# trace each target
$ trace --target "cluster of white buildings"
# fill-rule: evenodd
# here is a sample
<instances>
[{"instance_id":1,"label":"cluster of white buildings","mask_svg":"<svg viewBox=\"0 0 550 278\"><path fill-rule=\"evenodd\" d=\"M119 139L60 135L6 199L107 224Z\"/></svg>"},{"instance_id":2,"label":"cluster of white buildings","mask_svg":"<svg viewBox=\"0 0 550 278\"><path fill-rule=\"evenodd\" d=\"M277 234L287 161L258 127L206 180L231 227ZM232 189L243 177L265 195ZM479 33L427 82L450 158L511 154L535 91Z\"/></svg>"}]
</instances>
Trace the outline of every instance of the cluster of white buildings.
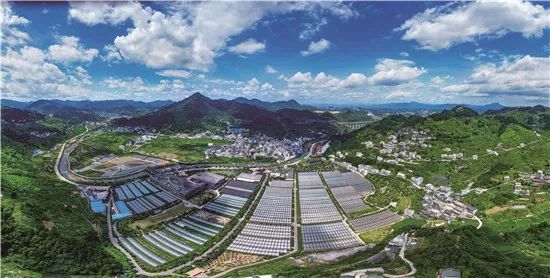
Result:
<instances>
[{"instance_id":1,"label":"cluster of white buildings","mask_svg":"<svg viewBox=\"0 0 550 278\"><path fill-rule=\"evenodd\" d=\"M461 152L457 152L459 153L445 153L441 154L441 158L443 159L450 160L459 160L464 159L464 154ZM452 150L450 148L446 148L442 151L449 152ZM475 161L477 159L477 155L474 159L474 156L473 158Z\"/></svg>"},{"instance_id":2,"label":"cluster of white buildings","mask_svg":"<svg viewBox=\"0 0 550 278\"><path fill-rule=\"evenodd\" d=\"M450 222L458 218L462 218L471 219L478 210L474 207L459 201L460 197L458 194L453 193L450 187L446 187L444 186L436 188L433 185L427 184L426 188L428 192L422 199L422 208L421 215L431 218L442 219L448 222Z\"/></svg>"},{"instance_id":3,"label":"cluster of white buildings","mask_svg":"<svg viewBox=\"0 0 550 278\"><path fill-rule=\"evenodd\" d=\"M147 133L138 136L133 140L127 142L126 144L119 146L119 148L124 149L127 147L137 147L141 146L158 137L158 136L154 134Z\"/></svg>"},{"instance_id":4,"label":"cluster of white buildings","mask_svg":"<svg viewBox=\"0 0 550 278\"><path fill-rule=\"evenodd\" d=\"M427 131L408 128L404 128L399 130L394 134L388 136L387 141L379 141L380 147L379 156L377 157L377 161L393 164L408 163L423 159L421 158L423 157L414 150L418 148L432 148L431 144L427 144L428 140L434 139L434 137L429 136ZM374 147L374 143L370 141L361 143L368 148Z\"/></svg>"},{"instance_id":5,"label":"cluster of white buildings","mask_svg":"<svg viewBox=\"0 0 550 278\"><path fill-rule=\"evenodd\" d=\"M357 167L347 162L338 162L331 158L332 162L341 166L348 170L358 172L364 175L374 174L383 176L387 176L391 175L392 171L385 169L379 169L371 165L369 165L359 164Z\"/></svg>"},{"instance_id":6,"label":"cluster of white buildings","mask_svg":"<svg viewBox=\"0 0 550 278\"><path fill-rule=\"evenodd\" d=\"M141 133L156 133L156 130L148 127L138 126L118 126L120 127L113 128L110 130L114 132L127 133L134 133L132 132Z\"/></svg>"},{"instance_id":7,"label":"cluster of white buildings","mask_svg":"<svg viewBox=\"0 0 550 278\"><path fill-rule=\"evenodd\" d=\"M303 153L304 152L303 145L306 140L305 138L299 138L294 140L286 139L277 139L262 135L257 135L249 137L246 137L239 134L235 135L231 134L224 137L226 139L233 140L232 144L220 146L213 146L206 151L208 155L232 157L272 157L280 161L285 161L293 158Z\"/></svg>"},{"instance_id":8,"label":"cluster of white buildings","mask_svg":"<svg viewBox=\"0 0 550 278\"><path fill-rule=\"evenodd\" d=\"M546 184L550 184L550 173L546 173L541 170L539 170L535 173L529 174L525 173L521 175L520 174L520 179L526 181L531 181L532 185L536 187L539 186Z\"/></svg>"}]
</instances>

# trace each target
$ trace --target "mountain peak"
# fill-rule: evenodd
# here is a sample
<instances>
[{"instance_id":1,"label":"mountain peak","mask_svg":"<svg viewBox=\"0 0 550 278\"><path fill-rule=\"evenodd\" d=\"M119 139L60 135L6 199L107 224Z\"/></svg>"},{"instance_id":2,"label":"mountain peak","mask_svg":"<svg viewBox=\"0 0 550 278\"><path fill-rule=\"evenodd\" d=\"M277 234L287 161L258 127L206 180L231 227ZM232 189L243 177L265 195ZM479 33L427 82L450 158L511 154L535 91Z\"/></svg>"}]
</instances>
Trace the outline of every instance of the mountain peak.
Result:
<instances>
[{"instance_id":1,"label":"mountain peak","mask_svg":"<svg viewBox=\"0 0 550 278\"><path fill-rule=\"evenodd\" d=\"M209 99L209 98L199 92L196 92L194 93L190 96L187 98L186 97L186 101L188 99Z\"/></svg>"}]
</instances>

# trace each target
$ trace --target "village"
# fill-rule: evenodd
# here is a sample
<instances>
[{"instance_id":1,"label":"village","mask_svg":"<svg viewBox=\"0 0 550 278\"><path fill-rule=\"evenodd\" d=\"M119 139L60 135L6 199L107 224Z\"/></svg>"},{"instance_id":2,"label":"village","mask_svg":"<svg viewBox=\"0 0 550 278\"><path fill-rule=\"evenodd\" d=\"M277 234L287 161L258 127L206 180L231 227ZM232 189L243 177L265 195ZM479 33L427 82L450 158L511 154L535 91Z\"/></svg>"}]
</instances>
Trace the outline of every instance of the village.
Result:
<instances>
[{"instance_id":1,"label":"village","mask_svg":"<svg viewBox=\"0 0 550 278\"><path fill-rule=\"evenodd\" d=\"M259 157L272 157L279 161L285 161L293 158L303 153L305 148L303 146L307 139L301 137L294 140L286 139L279 139L273 138L263 135L256 135L249 137L238 134L230 134L223 137L225 139L234 142L228 145L214 146L206 151L207 155L223 156L228 157L250 157L254 158Z\"/></svg>"}]
</instances>

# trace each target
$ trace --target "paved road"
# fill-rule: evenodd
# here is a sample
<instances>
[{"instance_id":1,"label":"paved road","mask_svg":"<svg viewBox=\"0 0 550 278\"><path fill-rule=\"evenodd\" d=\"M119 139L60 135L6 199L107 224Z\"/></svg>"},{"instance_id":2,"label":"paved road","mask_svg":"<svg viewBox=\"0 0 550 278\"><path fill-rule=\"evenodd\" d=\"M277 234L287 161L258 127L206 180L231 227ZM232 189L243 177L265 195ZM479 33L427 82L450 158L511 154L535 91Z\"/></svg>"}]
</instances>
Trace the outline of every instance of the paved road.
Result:
<instances>
[{"instance_id":1,"label":"paved road","mask_svg":"<svg viewBox=\"0 0 550 278\"><path fill-rule=\"evenodd\" d=\"M417 270L412 262L406 258L405 257L406 245L408 238L408 234L405 234L404 243L401 249L399 254L400 258L408 264L411 269L411 271L409 273L400 275L384 274L383 275L384 277L395 278L409 277L413 276L416 272Z\"/></svg>"},{"instance_id":2,"label":"paved road","mask_svg":"<svg viewBox=\"0 0 550 278\"><path fill-rule=\"evenodd\" d=\"M56 162L55 171L59 179L72 184L82 183L80 184L115 183L140 178L148 175L147 169L138 169L134 171L108 177L91 177L81 175L71 170L69 156L76 148L79 143L83 140L89 131L87 126L85 132L70 139L63 143ZM223 164L182 164L182 169L189 170L203 170L221 168L226 169L231 168L235 169L244 167L248 168L263 167L278 167L296 164L310 156L313 149L311 146L308 153L281 163L245 163Z\"/></svg>"},{"instance_id":3,"label":"paved road","mask_svg":"<svg viewBox=\"0 0 550 278\"><path fill-rule=\"evenodd\" d=\"M70 167L69 155L75 150L77 146L86 136L89 131L88 127L86 127L86 131L83 133L67 140L61 147L56 163L55 171L59 178L62 180L72 184L81 183L107 183L118 182L131 179L136 179L147 174L141 169L121 175L106 177L91 177L83 176L74 172Z\"/></svg>"},{"instance_id":4,"label":"paved road","mask_svg":"<svg viewBox=\"0 0 550 278\"><path fill-rule=\"evenodd\" d=\"M260 194L257 194L254 199L252 203L243 215L238 221L236 225L217 243L201 255L186 263L164 271L158 272L149 272L142 269L139 265L127 251L118 244L116 239L114 236L120 237L121 236L116 229L116 225L113 225L110 216L110 208L113 201L111 196L109 203L109 211L107 219L109 230L109 236L112 244L118 249L125 254L139 275L150 276L180 276L182 275L175 273L180 269L188 266L199 260L204 258L214 251L230 237L234 234L242 223L251 212L254 205L260 198ZM265 185L269 179L269 176L266 176L263 180L260 186L265 188ZM258 192L259 192L264 188L260 188Z\"/></svg>"},{"instance_id":5,"label":"paved road","mask_svg":"<svg viewBox=\"0 0 550 278\"><path fill-rule=\"evenodd\" d=\"M260 194L257 194L253 202L242 217L238 221L236 225L217 243L201 255L186 263L164 271L158 272L149 272L140 267L128 251L119 245L117 237L121 237L111 219L111 212L114 201L111 188L111 192L107 210L107 220L109 239L112 244L125 255L136 271L138 275L151 276L182 276L176 272L180 269L193 264L196 261L204 258L216 249L235 233L242 223L251 212L252 207L260 199ZM104 177L88 177L80 175L71 170L69 158L70 154L85 137L89 130L87 126L85 132L66 141L62 146L56 161L55 170L57 177L61 180L74 185L81 183L99 182L111 183L125 180L138 178L148 174L145 169L141 169L134 173L128 173L120 176ZM182 165L182 169L189 170L230 169L261 167L267 167L293 165L309 157L314 147L310 147L308 153L294 159L289 160L279 164L259 164L255 163L251 164L234 164L228 165L224 164L214 165ZM290 256L298 251L298 232L297 215L295 214L294 231L294 250L286 255L280 257L276 257L266 261L258 262L264 263ZM270 176L266 176L260 185L264 188ZM228 273L240 267L231 269L223 273ZM295 213L297 212L297 201L295 201ZM241 266L244 267L250 267L251 265ZM110 188L106 185L105 189ZM223 275L221 273L216 276Z\"/></svg>"}]
</instances>

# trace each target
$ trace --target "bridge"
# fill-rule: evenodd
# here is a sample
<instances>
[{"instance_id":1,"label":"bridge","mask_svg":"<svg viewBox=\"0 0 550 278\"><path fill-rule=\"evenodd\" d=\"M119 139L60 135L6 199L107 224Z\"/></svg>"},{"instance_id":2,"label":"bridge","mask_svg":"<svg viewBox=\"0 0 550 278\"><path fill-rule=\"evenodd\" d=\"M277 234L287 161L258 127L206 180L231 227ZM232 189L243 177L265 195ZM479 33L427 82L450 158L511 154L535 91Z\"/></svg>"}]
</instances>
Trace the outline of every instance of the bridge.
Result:
<instances>
[{"instance_id":1,"label":"bridge","mask_svg":"<svg viewBox=\"0 0 550 278\"><path fill-rule=\"evenodd\" d=\"M361 128L365 126L371 122L361 121L359 122L339 122L340 125L343 125L347 127L352 130L356 130Z\"/></svg>"}]
</instances>

